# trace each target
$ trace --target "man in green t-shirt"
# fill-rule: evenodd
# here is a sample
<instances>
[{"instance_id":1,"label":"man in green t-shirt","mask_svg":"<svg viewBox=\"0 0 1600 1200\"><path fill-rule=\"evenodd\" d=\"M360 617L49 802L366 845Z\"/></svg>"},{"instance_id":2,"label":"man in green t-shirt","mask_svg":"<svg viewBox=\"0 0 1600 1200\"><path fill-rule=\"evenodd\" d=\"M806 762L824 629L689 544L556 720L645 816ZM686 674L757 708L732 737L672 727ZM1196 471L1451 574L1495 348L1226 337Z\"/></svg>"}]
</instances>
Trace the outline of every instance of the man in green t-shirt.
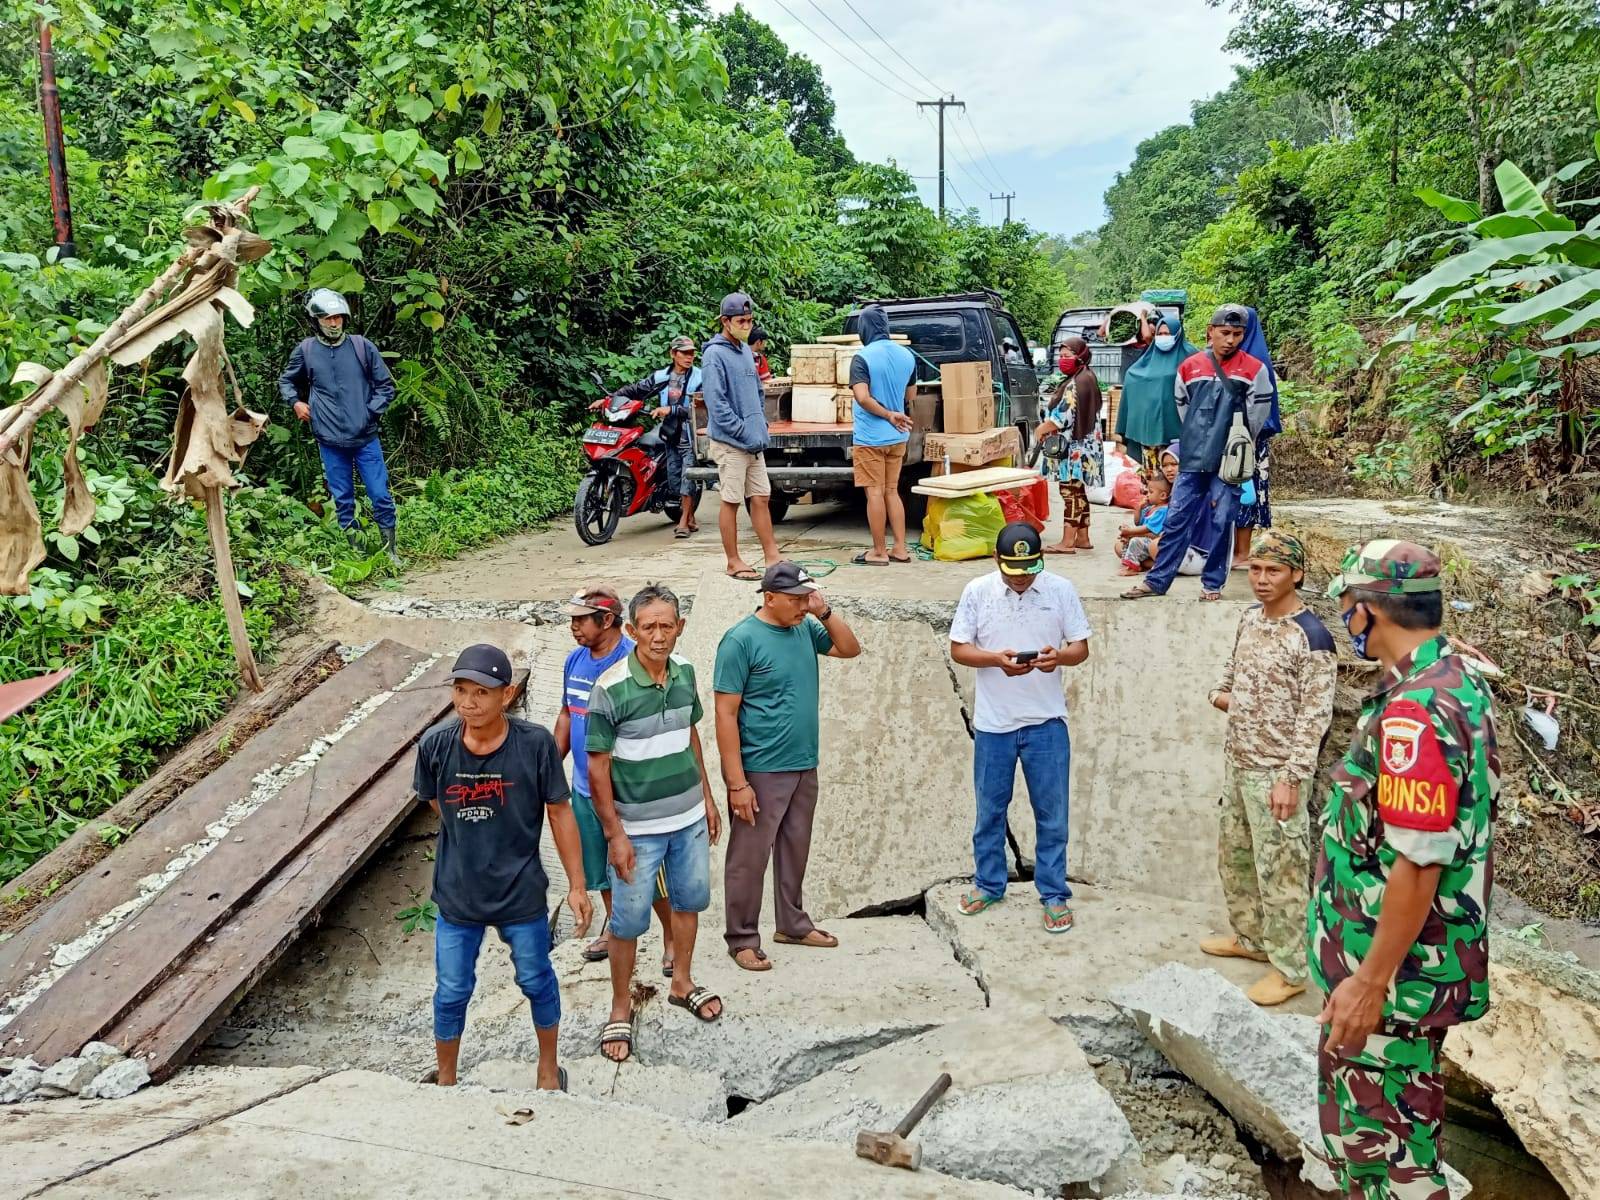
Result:
<instances>
[{"instance_id":1,"label":"man in green t-shirt","mask_svg":"<svg viewBox=\"0 0 1600 1200\"><path fill-rule=\"evenodd\" d=\"M760 584L762 606L724 634L717 651L713 680L717 737L731 818L725 868L726 939L731 956L744 970L765 971L772 965L761 948L758 925L767 864L773 861L776 901L776 941L786 944L833 948L838 939L815 926L800 904L818 792L819 657L856 658L862 647L844 619L832 609L810 576L794 562L780 561L767 568Z\"/></svg>"}]
</instances>

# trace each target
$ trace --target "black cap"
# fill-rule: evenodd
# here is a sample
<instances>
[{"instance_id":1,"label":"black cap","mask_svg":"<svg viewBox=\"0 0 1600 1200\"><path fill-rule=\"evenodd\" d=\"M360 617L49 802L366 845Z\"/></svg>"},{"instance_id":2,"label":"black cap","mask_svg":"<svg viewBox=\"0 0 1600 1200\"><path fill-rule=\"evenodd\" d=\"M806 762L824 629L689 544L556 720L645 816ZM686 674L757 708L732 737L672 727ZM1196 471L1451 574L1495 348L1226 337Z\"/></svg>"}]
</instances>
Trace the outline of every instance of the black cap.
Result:
<instances>
[{"instance_id":1,"label":"black cap","mask_svg":"<svg viewBox=\"0 0 1600 1200\"><path fill-rule=\"evenodd\" d=\"M451 673L452 680L466 680L493 688L510 685L512 677L511 661L504 651L492 645L477 644L468 647L459 654Z\"/></svg>"},{"instance_id":2,"label":"black cap","mask_svg":"<svg viewBox=\"0 0 1600 1200\"><path fill-rule=\"evenodd\" d=\"M996 547L1002 572L1013 576L1038 574L1043 568L1042 540L1038 531L1029 524L1022 522L1012 522L1003 528L997 538Z\"/></svg>"},{"instance_id":3,"label":"black cap","mask_svg":"<svg viewBox=\"0 0 1600 1200\"><path fill-rule=\"evenodd\" d=\"M798 564L788 561L780 561L766 568L758 589L764 593L779 593L791 595L806 595L819 590L811 576Z\"/></svg>"},{"instance_id":4,"label":"black cap","mask_svg":"<svg viewBox=\"0 0 1600 1200\"><path fill-rule=\"evenodd\" d=\"M1212 327L1246 328L1248 323L1248 314L1244 306L1237 304L1225 304L1216 309L1208 323Z\"/></svg>"},{"instance_id":5,"label":"black cap","mask_svg":"<svg viewBox=\"0 0 1600 1200\"><path fill-rule=\"evenodd\" d=\"M720 315L725 318L748 316L753 314L753 304L750 297L746 294L741 292L735 292L724 297L720 306Z\"/></svg>"}]
</instances>

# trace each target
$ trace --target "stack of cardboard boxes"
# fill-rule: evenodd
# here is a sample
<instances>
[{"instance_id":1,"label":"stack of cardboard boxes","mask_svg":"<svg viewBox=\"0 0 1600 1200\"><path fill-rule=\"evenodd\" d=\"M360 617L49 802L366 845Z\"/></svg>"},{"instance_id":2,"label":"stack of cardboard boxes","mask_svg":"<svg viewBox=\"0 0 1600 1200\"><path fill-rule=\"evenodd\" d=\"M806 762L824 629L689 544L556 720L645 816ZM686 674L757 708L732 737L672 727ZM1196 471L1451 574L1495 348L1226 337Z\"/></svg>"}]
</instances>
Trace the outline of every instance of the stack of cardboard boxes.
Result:
<instances>
[{"instance_id":1,"label":"stack of cardboard boxes","mask_svg":"<svg viewBox=\"0 0 1600 1200\"><path fill-rule=\"evenodd\" d=\"M942 473L947 458L951 472L968 471L990 466L1018 465L1021 457L1020 435L1014 426L996 426L995 398L990 364L986 362L960 362L941 366L942 432L928 434L923 451L927 460L934 464L934 474Z\"/></svg>"},{"instance_id":2,"label":"stack of cardboard boxes","mask_svg":"<svg viewBox=\"0 0 1600 1200\"><path fill-rule=\"evenodd\" d=\"M793 379L793 421L800 423L848 423L852 418L852 396L849 386L851 364L861 344L856 335L839 335L814 344L797 344L791 347L791 375ZM890 338L903 345L910 344L904 335L892 334Z\"/></svg>"}]
</instances>

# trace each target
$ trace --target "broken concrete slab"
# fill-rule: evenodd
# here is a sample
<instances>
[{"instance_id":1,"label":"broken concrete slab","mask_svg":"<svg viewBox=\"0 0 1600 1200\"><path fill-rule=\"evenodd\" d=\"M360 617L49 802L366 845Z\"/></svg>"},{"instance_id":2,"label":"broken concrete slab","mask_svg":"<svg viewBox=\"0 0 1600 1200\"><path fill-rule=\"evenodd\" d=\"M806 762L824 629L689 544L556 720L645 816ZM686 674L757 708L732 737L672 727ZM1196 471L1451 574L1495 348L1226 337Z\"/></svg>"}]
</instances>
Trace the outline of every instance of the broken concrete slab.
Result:
<instances>
[{"instance_id":1,"label":"broken concrete slab","mask_svg":"<svg viewBox=\"0 0 1600 1200\"><path fill-rule=\"evenodd\" d=\"M859 912L885 911L915 902L930 884L971 874L971 743L961 705L946 664L947 639L922 622L873 620L854 616L844 602L841 607L864 646L862 656L850 661L821 660L819 797L804 893L809 912L819 923ZM716 648L725 632L756 609L754 586L729 579L722 571L708 566L700 578L680 651L695 666L706 713L713 711L711 684ZM726 797L717 763L715 724L708 717L700 726L715 797L726 810ZM713 850L713 912L721 910L724 849Z\"/></svg>"},{"instance_id":2,"label":"broken concrete slab","mask_svg":"<svg viewBox=\"0 0 1600 1200\"><path fill-rule=\"evenodd\" d=\"M723 1018L709 1025L666 1003L668 983L651 968L658 943L642 938L634 987L637 1000L635 1054L644 1065L668 1064L720 1078L730 1094L761 1102L849 1058L984 1008L984 994L924 922L911 916L840 920L829 924L841 945L828 951L768 944L774 968L761 974L742 971L727 958L714 930L702 930L694 981L720 994L726 1006ZM561 984L563 1008L561 1051L564 1062L599 1055L597 1035L609 1018L611 989L607 963L582 962L579 942L559 945L552 955ZM470 1017L462 1053L464 1064L491 1057L531 1060L537 1055L526 1003L507 976L484 1001L481 1017ZM488 982L480 971L480 992Z\"/></svg>"},{"instance_id":3,"label":"broken concrete slab","mask_svg":"<svg viewBox=\"0 0 1600 1200\"><path fill-rule=\"evenodd\" d=\"M1198 937L1228 926L1225 910L1218 903L1186 901L1079 885L1074 885L1075 928L1065 935L1047 935L1042 928L1037 894L1031 884L1019 883L1011 886L1004 902L972 917L958 911L964 884L931 888L926 897L926 920L974 974L994 1007L1040 1008L1069 1027L1089 1054L1113 1054L1156 1069L1162 1065L1135 1024L1106 998L1108 990L1168 961L1210 966L1243 988L1258 979L1263 967L1243 960L1210 960L1198 950ZM1308 992L1276 1011L1315 1014L1320 1006Z\"/></svg>"},{"instance_id":4,"label":"broken concrete slab","mask_svg":"<svg viewBox=\"0 0 1600 1200\"><path fill-rule=\"evenodd\" d=\"M8 1111L0 1126L0 1159L6 1166L0 1174L0 1200L11 1200L89 1172L102 1165L245 1108L318 1077L319 1071L302 1066L285 1070L267 1069L244 1071L231 1068L187 1068L161 1087L147 1089L117 1103L71 1098L26 1103ZM86 1185L98 1177L91 1174L85 1180Z\"/></svg>"},{"instance_id":5,"label":"broken concrete slab","mask_svg":"<svg viewBox=\"0 0 1600 1200\"><path fill-rule=\"evenodd\" d=\"M1070 1034L1042 1013L987 1011L972 1015L852 1059L732 1119L735 1126L767 1135L851 1144L860 1129L891 1130L942 1071L952 1075L951 1087L910 1137L922 1145L924 1166L944 1173L1058 1195L1066 1184L1095 1183L1138 1149L1127 1121Z\"/></svg>"},{"instance_id":6,"label":"broken concrete slab","mask_svg":"<svg viewBox=\"0 0 1600 1200\"><path fill-rule=\"evenodd\" d=\"M1492 960L1490 967L1491 1006L1481 1020L1452 1028L1444 1043L1448 1083L1458 1075L1486 1093L1527 1150L1542 1162L1572 1196L1583 1195L1600 1180L1600 1007L1541 976L1529 962L1515 967Z\"/></svg>"},{"instance_id":7,"label":"broken concrete slab","mask_svg":"<svg viewBox=\"0 0 1600 1200\"><path fill-rule=\"evenodd\" d=\"M728 1091L718 1076L690 1071L668 1064L648 1065L635 1061L616 1065L595 1054L566 1058L562 1064L568 1073L568 1094L649 1109L680 1120L717 1123L727 1119ZM520 1093L534 1092L537 1063L491 1058L477 1064L461 1078L464 1084L498 1092Z\"/></svg>"},{"instance_id":8,"label":"broken concrete slab","mask_svg":"<svg viewBox=\"0 0 1600 1200\"><path fill-rule=\"evenodd\" d=\"M150 1073L143 1059L121 1059L103 1069L93 1077L92 1081L82 1087L79 1095L86 1099L122 1099L128 1097L150 1082Z\"/></svg>"},{"instance_id":9,"label":"broken concrete slab","mask_svg":"<svg viewBox=\"0 0 1600 1200\"><path fill-rule=\"evenodd\" d=\"M40 1085L44 1072L35 1065L23 1065L15 1067L3 1077L0 1077L0 1104L14 1104L23 1101ZM31 1064L31 1060L23 1060Z\"/></svg>"},{"instance_id":10,"label":"broken concrete slab","mask_svg":"<svg viewBox=\"0 0 1600 1200\"><path fill-rule=\"evenodd\" d=\"M599 1194L729 1197L751 1200L790 1200L801 1186L808 1200L1019 1200L1023 1194L998 1185L888 1169L856 1159L852 1147L766 1139L673 1121L657 1114L557 1094L537 1093L525 1100L532 1118L512 1125L500 1111L503 1098L421 1085L367 1072L341 1072L168 1143L143 1150L80 1179L56 1185L52 1196L160 1195L175 1200L251 1195L334 1195L360 1200L406 1195L492 1196L536 1187L542 1196L587 1200Z\"/></svg>"},{"instance_id":11,"label":"broken concrete slab","mask_svg":"<svg viewBox=\"0 0 1600 1200\"><path fill-rule=\"evenodd\" d=\"M1317 1064L1299 1032L1252 1003L1239 988L1211 969L1201 970L1171 962L1111 991L1112 1001L1131 1015L1149 1039L1173 1065L1206 1091L1281 1160L1302 1162L1302 1179L1327 1191L1337 1190L1323 1155L1317 1108ZM1454 1196L1465 1195L1470 1186L1447 1168Z\"/></svg>"},{"instance_id":12,"label":"broken concrete slab","mask_svg":"<svg viewBox=\"0 0 1600 1200\"><path fill-rule=\"evenodd\" d=\"M95 1062L102 1068L109 1066L124 1057L124 1052L115 1046L102 1041L91 1041L82 1048L78 1057Z\"/></svg>"}]
</instances>

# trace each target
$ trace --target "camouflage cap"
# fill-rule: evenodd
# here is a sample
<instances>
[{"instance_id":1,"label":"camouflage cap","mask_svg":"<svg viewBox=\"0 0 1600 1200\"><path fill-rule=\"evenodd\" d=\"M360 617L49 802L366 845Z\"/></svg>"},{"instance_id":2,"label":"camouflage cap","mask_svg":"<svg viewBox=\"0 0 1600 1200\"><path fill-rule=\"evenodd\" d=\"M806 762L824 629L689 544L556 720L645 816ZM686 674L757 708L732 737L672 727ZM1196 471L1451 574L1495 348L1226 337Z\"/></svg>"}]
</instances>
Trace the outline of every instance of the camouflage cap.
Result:
<instances>
[{"instance_id":1,"label":"camouflage cap","mask_svg":"<svg viewBox=\"0 0 1600 1200\"><path fill-rule=\"evenodd\" d=\"M1304 573L1306 565L1306 551L1300 540L1287 532L1275 529L1264 529L1250 542L1249 559L1281 564Z\"/></svg>"},{"instance_id":2,"label":"camouflage cap","mask_svg":"<svg viewBox=\"0 0 1600 1200\"><path fill-rule=\"evenodd\" d=\"M1358 588L1385 594L1412 594L1442 591L1441 562L1433 552L1418 544L1395 540L1377 540L1349 550L1341 565L1341 572L1330 581L1327 595L1336 598L1348 590Z\"/></svg>"}]
</instances>

